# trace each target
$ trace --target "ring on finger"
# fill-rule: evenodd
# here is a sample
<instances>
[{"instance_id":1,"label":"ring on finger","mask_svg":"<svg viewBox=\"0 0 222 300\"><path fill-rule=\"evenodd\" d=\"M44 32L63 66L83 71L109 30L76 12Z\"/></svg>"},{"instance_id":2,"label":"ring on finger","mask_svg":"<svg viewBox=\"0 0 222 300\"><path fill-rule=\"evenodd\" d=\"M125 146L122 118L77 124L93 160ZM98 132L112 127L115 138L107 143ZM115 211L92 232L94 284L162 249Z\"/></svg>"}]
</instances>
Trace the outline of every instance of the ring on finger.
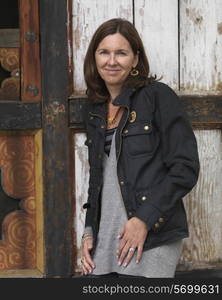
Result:
<instances>
[{"instance_id":1,"label":"ring on finger","mask_svg":"<svg viewBox=\"0 0 222 300\"><path fill-rule=\"evenodd\" d=\"M131 247L129 249L130 252L134 252L135 250L135 248Z\"/></svg>"}]
</instances>

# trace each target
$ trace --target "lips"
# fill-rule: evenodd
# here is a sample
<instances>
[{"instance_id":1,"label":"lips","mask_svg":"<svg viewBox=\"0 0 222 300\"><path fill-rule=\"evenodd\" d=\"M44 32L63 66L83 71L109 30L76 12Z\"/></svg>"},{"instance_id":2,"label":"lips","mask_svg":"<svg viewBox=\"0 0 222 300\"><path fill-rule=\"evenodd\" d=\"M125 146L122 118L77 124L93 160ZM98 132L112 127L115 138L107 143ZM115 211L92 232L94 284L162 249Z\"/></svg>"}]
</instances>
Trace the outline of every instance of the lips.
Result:
<instances>
[{"instance_id":1,"label":"lips","mask_svg":"<svg viewBox=\"0 0 222 300\"><path fill-rule=\"evenodd\" d=\"M121 70L119 69L103 69L106 71L111 72L116 72Z\"/></svg>"},{"instance_id":2,"label":"lips","mask_svg":"<svg viewBox=\"0 0 222 300\"><path fill-rule=\"evenodd\" d=\"M122 70L116 69L104 69L105 72L109 74L116 74Z\"/></svg>"}]
</instances>

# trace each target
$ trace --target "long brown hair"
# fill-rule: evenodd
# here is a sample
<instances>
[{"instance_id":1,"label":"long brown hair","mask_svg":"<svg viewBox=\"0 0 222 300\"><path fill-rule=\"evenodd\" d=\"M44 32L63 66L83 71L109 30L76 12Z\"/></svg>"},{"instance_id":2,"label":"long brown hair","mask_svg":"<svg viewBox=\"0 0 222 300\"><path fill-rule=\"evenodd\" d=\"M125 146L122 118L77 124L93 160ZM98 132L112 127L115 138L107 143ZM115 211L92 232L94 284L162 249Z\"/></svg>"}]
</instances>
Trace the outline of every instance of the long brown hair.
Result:
<instances>
[{"instance_id":1,"label":"long brown hair","mask_svg":"<svg viewBox=\"0 0 222 300\"><path fill-rule=\"evenodd\" d=\"M134 77L129 74L127 78L124 83L124 87L128 86L133 88L137 88L143 86L148 83L152 81L156 80L156 76L149 76L150 69L148 61L142 41L136 29L133 24L128 21L124 19L119 18L115 18L107 21L100 25L94 34L89 45L85 58L84 63L84 75L87 88L86 92L90 100L97 102L102 102L106 101L109 97L109 93L106 87L104 80L100 76L97 70L95 58L95 52L98 46L103 39L107 36L111 34L119 33L125 37L128 41L133 51L134 55L138 55L138 63L136 68L139 72L139 75Z\"/></svg>"}]
</instances>

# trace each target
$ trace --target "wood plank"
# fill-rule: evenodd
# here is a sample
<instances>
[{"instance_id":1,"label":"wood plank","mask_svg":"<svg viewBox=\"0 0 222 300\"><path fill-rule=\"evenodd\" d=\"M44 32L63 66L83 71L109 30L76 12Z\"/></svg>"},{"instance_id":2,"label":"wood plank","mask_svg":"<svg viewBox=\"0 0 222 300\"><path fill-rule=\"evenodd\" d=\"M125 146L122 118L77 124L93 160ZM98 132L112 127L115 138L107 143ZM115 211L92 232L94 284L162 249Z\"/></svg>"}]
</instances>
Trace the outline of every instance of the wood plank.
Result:
<instances>
[{"instance_id":1,"label":"wood plank","mask_svg":"<svg viewBox=\"0 0 222 300\"><path fill-rule=\"evenodd\" d=\"M210 96L203 96L181 95L180 97L182 104L190 119L194 128L197 129L222 129L222 97L220 96L208 95Z\"/></svg>"},{"instance_id":2,"label":"wood plank","mask_svg":"<svg viewBox=\"0 0 222 300\"><path fill-rule=\"evenodd\" d=\"M86 211L82 207L85 202L87 202L89 174L88 153L88 149L84 144L86 137L85 133L76 133L72 132L74 133L72 137L75 151L74 152L74 159L75 163L74 163L73 167L75 171L75 188L73 191L75 200L75 213L76 217L75 217L73 226L75 229L76 242L75 264L74 270L76 274L77 273L81 272L81 237L83 233L84 229L85 215Z\"/></svg>"},{"instance_id":3,"label":"wood plank","mask_svg":"<svg viewBox=\"0 0 222 300\"><path fill-rule=\"evenodd\" d=\"M43 159L42 149L43 145L42 144L42 137L43 135L42 130L36 130L34 135L35 151L35 186L36 208L36 252L37 250L36 265L37 269L43 274L45 273L45 269L44 236L44 217L43 210L44 206L43 199L43 164L42 157Z\"/></svg>"},{"instance_id":4,"label":"wood plank","mask_svg":"<svg viewBox=\"0 0 222 300\"><path fill-rule=\"evenodd\" d=\"M75 94L85 94L85 86L83 72L83 64L85 55L91 38L94 32L100 24L109 19L116 17L122 17L128 19L129 21L133 21L133 11L132 0L118 0L120 1L105 0L101 1L97 0L77 0L73 2L73 55L74 63L73 61L74 69L74 90Z\"/></svg>"},{"instance_id":5,"label":"wood plank","mask_svg":"<svg viewBox=\"0 0 222 300\"><path fill-rule=\"evenodd\" d=\"M87 103L87 98L83 97L77 97L73 99L70 99L69 102L69 125L71 128L78 129L83 129L84 127L83 122L83 118L82 111L84 107Z\"/></svg>"},{"instance_id":6,"label":"wood plank","mask_svg":"<svg viewBox=\"0 0 222 300\"><path fill-rule=\"evenodd\" d=\"M205 278L205 283L207 279L209 279L222 278L222 265L221 268L217 269L207 269L187 271L176 271L175 276L175 278L191 278L192 280L195 279Z\"/></svg>"},{"instance_id":7,"label":"wood plank","mask_svg":"<svg viewBox=\"0 0 222 300\"><path fill-rule=\"evenodd\" d=\"M0 29L0 47L16 48L20 47L20 30L18 29Z\"/></svg>"},{"instance_id":8,"label":"wood plank","mask_svg":"<svg viewBox=\"0 0 222 300\"><path fill-rule=\"evenodd\" d=\"M31 102L27 103L22 102L18 101L0 101L0 130L6 130L37 129L41 128L41 107L40 103Z\"/></svg>"},{"instance_id":9,"label":"wood plank","mask_svg":"<svg viewBox=\"0 0 222 300\"><path fill-rule=\"evenodd\" d=\"M39 36L39 1L33 0L25 1L27 0L20 0L20 23L21 45L21 95L22 101L41 101L41 81L40 58L40 54L39 45L40 41Z\"/></svg>"},{"instance_id":10,"label":"wood plank","mask_svg":"<svg viewBox=\"0 0 222 300\"><path fill-rule=\"evenodd\" d=\"M179 89L179 79L178 72L179 68L178 49L178 0L135 0L135 25L138 30L144 43L150 65L151 73L157 74L157 77L163 76L163 81L175 89Z\"/></svg>"},{"instance_id":11,"label":"wood plank","mask_svg":"<svg viewBox=\"0 0 222 300\"><path fill-rule=\"evenodd\" d=\"M193 94L222 94L222 29L221 21L222 19L222 2L219 0L201 0L197 1L193 0L182 0L180 3L180 35L181 69L180 73L181 81L180 89L186 93Z\"/></svg>"},{"instance_id":12,"label":"wood plank","mask_svg":"<svg viewBox=\"0 0 222 300\"><path fill-rule=\"evenodd\" d=\"M68 53L69 65L68 69L69 73L69 91L68 93L70 97L73 93L74 95L73 76L74 71L73 64L73 33L72 35L73 29L73 18L72 14L73 8L73 0L67 0L67 17L68 15L67 22L67 30L68 48Z\"/></svg>"},{"instance_id":13,"label":"wood plank","mask_svg":"<svg viewBox=\"0 0 222 300\"><path fill-rule=\"evenodd\" d=\"M1 271L0 273L0 277L3 278L42 278L45 276L39 270L33 269L34 270L28 269L30 270L25 269L23 270L11 270Z\"/></svg>"},{"instance_id":14,"label":"wood plank","mask_svg":"<svg viewBox=\"0 0 222 300\"><path fill-rule=\"evenodd\" d=\"M69 81L68 74L68 57L67 34L67 28L66 24L67 18L67 5L66 0L40 0L41 49L43 80L43 155L44 169L43 173L44 187L43 191L44 205L44 225L45 247L45 268L46 276L51 277L65 277L71 275L72 257L72 234L71 203L69 172L69 139L68 116L68 85Z\"/></svg>"},{"instance_id":15,"label":"wood plank","mask_svg":"<svg viewBox=\"0 0 222 300\"><path fill-rule=\"evenodd\" d=\"M189 195L184 198L184 201L188 217L188 221L190 230L190 237L184 240L184 244L183 251L178 268L178 270L189 270L213 268L216 269L222 268L222 217L221 219L222 211L221 201L222 189L221 181L222 167L222 135L221 130L197 130L195 133L197 140L201 167L198 182Z\"/></svg>"}]
</instances>

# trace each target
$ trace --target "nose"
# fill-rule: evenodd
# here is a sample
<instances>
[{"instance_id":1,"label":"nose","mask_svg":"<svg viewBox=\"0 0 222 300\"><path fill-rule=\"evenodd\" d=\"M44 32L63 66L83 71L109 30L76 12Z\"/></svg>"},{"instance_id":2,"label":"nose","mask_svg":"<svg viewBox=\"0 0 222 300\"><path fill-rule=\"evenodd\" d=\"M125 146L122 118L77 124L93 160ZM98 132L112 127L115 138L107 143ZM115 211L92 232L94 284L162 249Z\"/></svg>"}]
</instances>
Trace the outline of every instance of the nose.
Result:
<instances>
[{"instance_id":1,"label":"nose","mask_svg":"<svg viewBox=\"0 0 222 300\"><path fill-rule=\"evenodd\" d=\"M110 65L114 65L118 62L116 62L116 57L114 53L110 53L108 60L108 64Z\"/></svg>"}]
</instances>

